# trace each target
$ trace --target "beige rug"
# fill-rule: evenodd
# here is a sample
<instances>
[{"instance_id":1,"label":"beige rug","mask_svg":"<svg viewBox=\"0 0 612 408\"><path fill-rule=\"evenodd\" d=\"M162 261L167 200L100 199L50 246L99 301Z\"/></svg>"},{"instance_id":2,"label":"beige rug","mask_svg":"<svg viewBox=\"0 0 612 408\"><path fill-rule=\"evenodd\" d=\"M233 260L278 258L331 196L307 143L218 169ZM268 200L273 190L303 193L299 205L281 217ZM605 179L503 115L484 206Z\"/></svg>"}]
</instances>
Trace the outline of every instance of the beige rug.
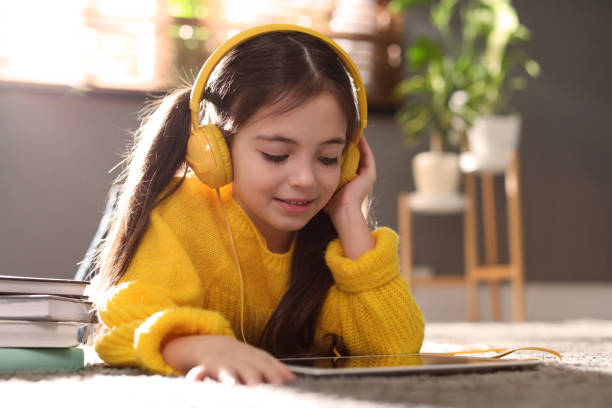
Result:
<instances>
[{"instance_id":1,"label":"beige rug","mask_svg":"<svg viewBox=\"0 0 612 408\"><path fill-rule=\"evenodd\" d=\"M132 407L292 407L513 407L612 407L612 321L580 320L554 323L431 323L427 327L424 351L440 351L483 346L506 347L537 346L555 349L564 356L560 363L556 357L538 352L525 352L512 358L539 357L547 360L544 365L534 370L462 375L342 378L324 379L302 378L290 386L228 387L212 381L192 383L180 378L145 375L135 369L114 369L96 365L73 373L20 373L0 376L0 403L2 407L24 406L99 407L110 408L127 406Z\"/></svg>"}]
</instances>

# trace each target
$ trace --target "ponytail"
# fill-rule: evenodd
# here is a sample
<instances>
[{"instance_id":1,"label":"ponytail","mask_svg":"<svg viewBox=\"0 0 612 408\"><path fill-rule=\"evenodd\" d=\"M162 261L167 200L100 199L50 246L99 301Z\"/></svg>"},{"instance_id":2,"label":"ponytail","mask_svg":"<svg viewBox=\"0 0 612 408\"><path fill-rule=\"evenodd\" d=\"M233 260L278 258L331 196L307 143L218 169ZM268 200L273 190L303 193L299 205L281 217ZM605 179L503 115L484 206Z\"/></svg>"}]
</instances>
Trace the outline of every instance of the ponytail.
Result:
<instances>
[{"instance_id":1,"label":"ponytail","mask_svg":"<svg viewBox=\"0 0 612 408\"><path fill-rule=\"evenodd\" d=\"M99 295L112 286L118 283L125 272L141 238L147 226L150 212L160 202L176 191L184 179L187 171L185 156L191 126L189 104L190 88L181 88L154 102L146 108L142 124L135 134L135 142L124 162L127 166L116 181L123 184L116 209L113 215L108 236L94 260L94 272L100 271L95 295ZM183 178L169 189L167 188L177 174L182 172ZM160 196L165 189L165 194Z\"/></svg>"}]
</instances>

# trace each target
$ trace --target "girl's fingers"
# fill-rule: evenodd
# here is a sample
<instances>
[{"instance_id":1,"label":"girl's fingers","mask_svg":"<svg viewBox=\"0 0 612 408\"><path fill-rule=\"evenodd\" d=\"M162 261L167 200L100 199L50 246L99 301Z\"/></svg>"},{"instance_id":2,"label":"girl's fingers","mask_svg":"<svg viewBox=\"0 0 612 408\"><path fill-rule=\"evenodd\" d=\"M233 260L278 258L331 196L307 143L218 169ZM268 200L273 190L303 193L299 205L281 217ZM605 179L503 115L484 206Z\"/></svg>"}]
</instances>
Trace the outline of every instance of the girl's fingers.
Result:
<instances>
[{"instance_id":1,"label":"girl's fingers","mask_svg":"<svg viewBox=\"0 0 612 408\"><path fill-rule=\"evenodd\" d=\"M271 372L264 372L263 374L266 382L270 384L278 385L282 385L285 383L286 379L280 373L273 371L269 371Z\"/></svg>"},{"instance_id":2,"label":"girl's fingers","mask_svg":"<svg viewBox=\"0 0 612 408\"><path fill-rule=\"evenodd\" d=\"M261 384L264 380L264 374L257 367L253 367L248 365L241 367L238 371L241 383L248 386Z\"/></svg>"},{"instance_id":3,"label":"girl's fingers","mask_svg":"<svg viewBox=\"0 0 612 408\"><path fill-rule=\"evenodd\" d=\"M193 367L186 375L185 378L192 381L202 381L209 376L207 370L202 366L195 366L197 367Z\"/></svg>"},{"instance_id":4,"label":"girl's fingers","mask_svg":"<svg viewBox=\"0 0 612 408\"><path fill-rule=\"evenodd\" d=\"M287 381L295 381L295 376L288 367L270 354L261 349L235 342L236 340L220 338L206 338L213 346L217 345L220 351L226 348L231 351L232 359L219 358L219 353L213 352L201 361L199 365L190 369L185 378L193 381L201 381L208 377L228 385L243 384L249 386L267 382L271 384L283 384Z\"/></svg>"},{"instance_id":5,"label":"girl's fingers","mask_svg":"<svg viewBox=\"0 0 612 408\"><path fill-rule=\"evenodd\" d=\"M287 365L276 359L274 359L274 362L277 367L284 378L290 381L294 381L296 380L296 376L295 375Z\"/></svg>"},{"instance_id":6,"label":"girl's fingers","mask_svg":"<svg viewBox=\"0 0 612 408\"><path fill-rule=\"evenodd\" d=\"M232 386L240 382L240 377L235 369L228 367L224 367L219 370L215 377L216 380L223 384Z\"/></svg>"},{"instance_id":7,"label":"girl's fingers","mask_svg":"<svg viewBox=\"0 0 612 408\"><path fill-rule=\"evenodd\" d=\"M365 168L374 168L374 156L372 151L364 136L362 136L359 142L360 158L361 158L360 163L360 167Z\"/></svg>"},{"instance_id":8,"label":"girl's fingers","mask_svg":"<svg viewBox=\"0 0 612 408\"><path fill-rule=\"evenodd\" d=\"M288 381L295 381L295 376L287 366L269 354L264 352L260 356L261 358L252 359L249 366L242 368L240 374L244 380L244 384L249 385L257 384L264 382L271 384L281 385Z\"/></svg>"},{"instance_id":9,"label":"girl's fingers","mask_svg":"<svg viewBox=\"0 0 612 408\"><path fill-rule=\"evenodd\" d=\"M266 383L282 385L287 381L295 381L295 376L288 367L277 359L265 352L261 360L256 360L255 364Z\"/></svg>"},{"instance_id":10,"label":"girl's fingers","mask_svg":"<svg viewBox=\"0 0 612 408\"><path fill-rule=\"evenodd\" d=\"M266 368L263 372L266 382L273 384L281 385L288 381L295 381L295 376L290 371L280 368L273 366L271 366Z\"/></svg>"},{"instance_id":11,"label":"girl's fingers","mask_svg":"<svg viewBox=\"0 0 612 408\"><path fill-rule=\"evenodd\" d=\"M364 136L363 134L359 141L358 145L359 151L367 154L369 151L369 146L367 142L365 134Z\"/></svg>"}]
</instances>

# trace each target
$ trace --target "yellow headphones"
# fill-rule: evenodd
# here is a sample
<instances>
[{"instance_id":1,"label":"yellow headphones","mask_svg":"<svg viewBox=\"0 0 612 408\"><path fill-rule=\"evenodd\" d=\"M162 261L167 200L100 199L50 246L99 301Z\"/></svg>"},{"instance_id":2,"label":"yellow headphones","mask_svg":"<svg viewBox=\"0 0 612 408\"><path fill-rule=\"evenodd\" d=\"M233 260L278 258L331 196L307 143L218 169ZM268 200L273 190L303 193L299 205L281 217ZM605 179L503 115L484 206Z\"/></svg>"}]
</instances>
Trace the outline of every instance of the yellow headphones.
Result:
<instances>
[{"instance_id":1,"label":"yellow headphones","mask_svg":"<svg viewBox=\"0 0 612 408\"><path fill-rule=\"evenodd\" d=\"M360 126L356 134L349 143L341 159L341 173L339 187L356 177L356 172L359 161L359 153L357 145L367 121L367 103L364 85L356 65L345 51L331 39L313 30L296 25L284 24L270 24L245 30L231 38L216 49L209 57L201 68L190 95L190 105L192 128L187 148L186 159L196 176L207 185L213 188L219 188L231 182L233 177L229 150L226 142L218 126L207 124L200 127L198 119L201 99L208 80L214 68L227 53L240 44L254 37L271 32L298 32L308 34L322 40L332 48L343 62L354 82L357 93L357 101L360 118Z\"/></svg>"}]
</instances>

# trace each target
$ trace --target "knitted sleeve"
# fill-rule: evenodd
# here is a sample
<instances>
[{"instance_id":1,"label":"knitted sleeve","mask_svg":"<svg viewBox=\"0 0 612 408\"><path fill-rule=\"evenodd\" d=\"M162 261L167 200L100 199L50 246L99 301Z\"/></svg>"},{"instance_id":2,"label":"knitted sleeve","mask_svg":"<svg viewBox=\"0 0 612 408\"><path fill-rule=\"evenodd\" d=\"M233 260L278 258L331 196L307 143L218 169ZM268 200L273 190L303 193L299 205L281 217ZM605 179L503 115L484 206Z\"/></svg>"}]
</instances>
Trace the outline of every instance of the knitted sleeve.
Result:
<instances>
[{"instance_id":1,"label":"knitted sleeve","mask_svg":"<svg viewBox=\"0 0 612 408\"><path fill-rule=\"evenodd\" d=\"M409 290L407 283L399 273L398 236L394 231L388 228L379 228L372 233L376 243L375 248L365 253L356 261L344 256L341 243L337 238L328 245L325 258L336 282L330 290L321 314L320 328L321 334L332 333L340 336L351 355L410 353L416 353L420 350L424 335L424 320L420 310Z\"/></svg>"},{"instance_id":2,"label":"knitted sleeve","mask_svg":"<svg viewBox=\"0 0 612 408\"><path fill-rule=\"evenodd\" d=\"M107 293L98 310L99 320L103 324L105 333L96 341L95 348L99 356L110 365L134 366L150 372L165 374L181 374L166 364L161 354L163 344L172 338L183 335L208 334L220 334L234 337L230 324L222 315L215 311L201 309L204 295L201 279L190 259L184 243L172 231L155 210L151 215L149 225L144 235L125 275L117 286Z\"/></svg>"}]
</instances>

